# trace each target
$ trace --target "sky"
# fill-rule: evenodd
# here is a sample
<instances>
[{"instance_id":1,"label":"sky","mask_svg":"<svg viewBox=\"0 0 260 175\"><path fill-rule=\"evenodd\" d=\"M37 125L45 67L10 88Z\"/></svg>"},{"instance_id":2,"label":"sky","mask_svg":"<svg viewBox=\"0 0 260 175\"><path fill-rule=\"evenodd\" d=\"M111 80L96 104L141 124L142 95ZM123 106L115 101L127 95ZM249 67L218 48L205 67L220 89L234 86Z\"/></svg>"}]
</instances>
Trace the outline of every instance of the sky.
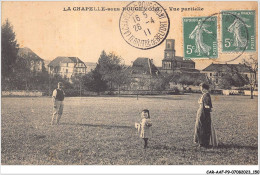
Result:
<instances>
[{"instance_id":1,"label":"sky","mask_svg":"<svg viewBox=\"0 0 260 175\"><path fill-rule=\"evenodd\" d=\"M119 21L122 11L121 9L131 3L126 1L108 2L36 2L19 2L2 2L2 24L8 18L11 23L16 34L16 38L21 47L28 47L43 59L48 60L52 60L59 56L73 56L78 57L85 62L97 62L103 49L108 53L113 52L124 59L125 64L129 65L138 57L147 57L153 59L156 66L161 67L164 54L165 45L165 41L157 47L147 50L143 50L132 47L124 40L120 32L119 25ZM256 27L257 25L257 2L208 2L204 1L198 2L182 2L158 1L165 8L170 20L170 27L167 39L175 39L175 44L176 56L183 56L183 34L182 17L209 16L222 10L256 10ZM217 59L194 59L197 69L202 69L213 62L218 63L223 63L237 56L236 54L230 53L222 53L219 47L219 55ZM69 7L93 7L120 8L120 11L67 11L63 11ZM170 7L179 8L199 7L205 9L202 11L187 11L183 12L177 11L170 11ZM242 59L247 58L251 55L257 58L257 48L255 52L243 53L243 55L231 63L237 63L242 62ZM220 39L220 33L218 33L218 39ZM218 21L221 18L219 14ZM256 28L256 36L258 31Z\"/></svg>"}]
</instances>

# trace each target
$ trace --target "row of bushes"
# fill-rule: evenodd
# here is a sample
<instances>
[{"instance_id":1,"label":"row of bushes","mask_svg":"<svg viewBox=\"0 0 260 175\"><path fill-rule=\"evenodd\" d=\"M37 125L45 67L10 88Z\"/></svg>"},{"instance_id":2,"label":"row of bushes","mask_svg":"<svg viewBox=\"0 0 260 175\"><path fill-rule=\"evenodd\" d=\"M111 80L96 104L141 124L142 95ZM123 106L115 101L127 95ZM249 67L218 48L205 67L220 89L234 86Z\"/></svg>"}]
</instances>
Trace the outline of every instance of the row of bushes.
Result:
<instances>
[{"instance_id":1,"label":"row of bushes","mask_svg":"<svg viewBox=\"0 0 260 175\"><path fill-rule=\"evenodd\" d=\"M67 97L87 96L107 95L165 95L167 94L172 95L176 95L186 93L201 93L201 91L197 90L193 90L189 89L181 91L176 87L174 89L170 90L157 91L143 90L129 90L113 91L106 91L98 93L96 92L89 91L83 90L80 92L79 90L71 89L66 89L64 90ZM27 96L34 96L33 94L38 94L36 95L35 96L42 96L39 93L43 96L50 96L52 95L52 91L47 90L43 91L21 91L15 90L13 91L2 91L2 96ZM246 90L211 90L211 94L234 95L244 95Z\"/></svg>"}]
</instances>

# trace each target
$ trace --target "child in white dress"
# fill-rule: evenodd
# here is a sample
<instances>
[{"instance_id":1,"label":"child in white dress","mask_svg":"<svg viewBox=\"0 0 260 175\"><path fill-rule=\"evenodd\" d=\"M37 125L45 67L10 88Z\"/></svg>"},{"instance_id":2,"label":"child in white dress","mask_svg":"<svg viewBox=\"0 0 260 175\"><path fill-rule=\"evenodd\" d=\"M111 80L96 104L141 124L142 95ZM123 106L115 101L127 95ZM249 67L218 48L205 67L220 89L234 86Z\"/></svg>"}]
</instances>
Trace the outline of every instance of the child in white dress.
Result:
<instances>
[{"instance_id":1,"label":"child in white dress","mask_svg":"<svg viewBox=\"0 0 260 175\"><path fill-rule=\"evenodd\" d=\"M150 118L149 111L148 109L144 109L141 114L141 120L140 124L136 124L136 128L138 129L138 133L140 133L140 137L143 138L144 142L144 149L146 149L148 145L148 139L152 137L152 134L151 129L152 123Z\"/></svg>"}]
</instances>

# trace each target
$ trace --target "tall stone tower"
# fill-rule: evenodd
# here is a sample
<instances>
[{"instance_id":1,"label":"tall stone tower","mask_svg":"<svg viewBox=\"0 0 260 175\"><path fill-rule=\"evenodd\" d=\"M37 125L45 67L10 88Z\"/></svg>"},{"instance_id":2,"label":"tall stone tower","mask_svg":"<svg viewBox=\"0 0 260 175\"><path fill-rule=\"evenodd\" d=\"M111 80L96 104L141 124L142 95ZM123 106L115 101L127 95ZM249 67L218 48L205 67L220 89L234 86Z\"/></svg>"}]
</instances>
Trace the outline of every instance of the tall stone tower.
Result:
<instances>
[{"instance_id":1,"label":"tall stone tower","mask_svg":"<svg viewBox=\"0 0 260 175\"><path fill-rule=\"evenodd\" d=\"M173 71L173 63L175 56L175 40L173 39L166 39L166 44L164 52L164 59L162 61L162 71L168 73L172 73Z\"/></svg>"},{"instance_id":2,"label":"tall stone tower","mask_svg":"<svg viewBox=\"0 0 260 175\"><path fill-rule=\"evenodd\" d=\"M195 70L195 62L194 62L191 60L184 60L183 57L177 56L175 54L175 40L173 39L166 39L166 44L164 52L164 58L162 61L162 67L161 72L167 73L180 72L188 72L186 71L193 72L198 70Z\"/></svg>"},{"instance_id":3,"label":"tall stone tower","mask_svg":"<svg viewBox=\"0 0 260 175\"><path fill-rule=\"evenodd\" d=\"M166 39L166 44L164 52L164 59L172 59L170 60L174 59L175 55L175 40L173 39Z\"/></svg>"}]
</instances>

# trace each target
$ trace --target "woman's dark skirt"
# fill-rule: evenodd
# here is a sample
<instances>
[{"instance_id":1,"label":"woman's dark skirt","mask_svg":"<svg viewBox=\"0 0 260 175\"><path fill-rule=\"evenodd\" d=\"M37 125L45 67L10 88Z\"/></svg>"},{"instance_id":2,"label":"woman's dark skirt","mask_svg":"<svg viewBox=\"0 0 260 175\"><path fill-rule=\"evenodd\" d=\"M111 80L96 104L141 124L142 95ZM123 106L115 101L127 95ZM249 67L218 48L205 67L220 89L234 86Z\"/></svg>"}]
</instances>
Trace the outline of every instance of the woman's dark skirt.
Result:
<instances>
[{"instance_id":1,"label":"woman's dark skirt","mask_svg":"<svg viewBox=\"0 0 260 175\"><path fill-rule=\"evenodd\" d=\"M208 146L210 142L211 128L211 120L210 111L206 109L203 109L202 105L198 110L197 112L197 116L195 126L194 142L200 144L202 146Z\"/></svg>"}]
</instances>

